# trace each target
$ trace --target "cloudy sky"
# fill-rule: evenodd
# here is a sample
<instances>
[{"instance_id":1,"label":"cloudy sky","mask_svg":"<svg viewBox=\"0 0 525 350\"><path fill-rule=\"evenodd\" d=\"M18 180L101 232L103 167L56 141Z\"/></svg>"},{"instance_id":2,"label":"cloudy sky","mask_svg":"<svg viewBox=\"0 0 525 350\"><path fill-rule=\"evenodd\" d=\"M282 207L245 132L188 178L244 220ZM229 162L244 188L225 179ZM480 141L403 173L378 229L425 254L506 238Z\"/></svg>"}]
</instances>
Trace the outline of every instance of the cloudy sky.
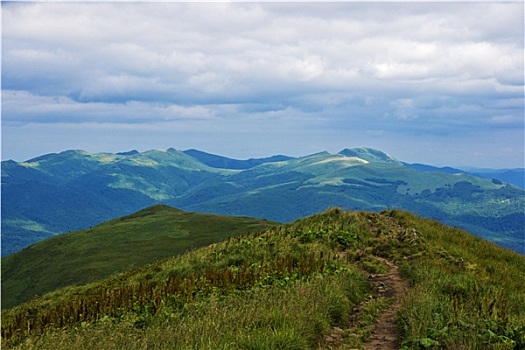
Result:
<instances>
[{"instance_id":1,"label":"cloudy sky","mask_svg":"<svg viewBox=\"0 0 525 350\"><path fill-rule=\"evenodd\" d=\"M344 148L364 146L378 148L401 160L438 165L493 167L524 167L524 2L492 3L343 3L52 3L2 2L2 159L26 160L41 154L79 148L90 152L161 149L172 147L182 150L192 148L240 159L281 154L300 156L326 150L334 154Z\"/></svg>"}]
</instances>

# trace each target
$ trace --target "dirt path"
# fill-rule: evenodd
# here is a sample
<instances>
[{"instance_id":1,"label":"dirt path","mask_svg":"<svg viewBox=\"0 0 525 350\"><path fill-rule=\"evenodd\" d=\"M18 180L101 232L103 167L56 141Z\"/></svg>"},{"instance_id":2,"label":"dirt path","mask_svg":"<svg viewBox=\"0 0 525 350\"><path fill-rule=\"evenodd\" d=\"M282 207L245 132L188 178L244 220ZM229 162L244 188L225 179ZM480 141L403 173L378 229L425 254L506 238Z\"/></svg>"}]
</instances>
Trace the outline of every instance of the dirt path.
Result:
<instances>
[{"instance_id":1,"label":"dirt path","mask_svg":"<svg viewBox=\"0 0 525 350\"><path fill-rule=\"evenodd\" d=\"M408 287L407 282L401 278L397 266L393 263L383 258L382 261L389 266L389 271L387 274L370 276L371 281L376 291L382 296L388 298L394 298L394 303L382 313L371 327L372 333L364 344L364 348L368 350L393 350L401 348L397 340L395 320L401 306L401 299Z\"/></svg>"},{"instance_id":2,"label":"dirt path","mask_svg":"<svg viewBox=\"0 0 525 350\"><path fill-rule=\"evenodd\" d=\"M341 343L341 339L345 332L350 336L357 337L360 332L353 328L358 323L362 316L363 311L367 304L378 298L393 298L393 303L382 313L379 316L374 323L364 328L371 333L366 342L360 346L360 349L373 350L395 350L401 348L397 338L397 332L395 322L396 318L401 306L403 296L408 288L408 283L402 279L399 273L398 268L394 263L386 259L378 258L390 268L387 274L373 274L369 275L370 281L374 288L375 293L375 297L363 302L355 308L350 316L350 328L344 330L335 326L330 335L326 337L324 342L319 349L355 349Z\"/></svg>"}]
</instances>

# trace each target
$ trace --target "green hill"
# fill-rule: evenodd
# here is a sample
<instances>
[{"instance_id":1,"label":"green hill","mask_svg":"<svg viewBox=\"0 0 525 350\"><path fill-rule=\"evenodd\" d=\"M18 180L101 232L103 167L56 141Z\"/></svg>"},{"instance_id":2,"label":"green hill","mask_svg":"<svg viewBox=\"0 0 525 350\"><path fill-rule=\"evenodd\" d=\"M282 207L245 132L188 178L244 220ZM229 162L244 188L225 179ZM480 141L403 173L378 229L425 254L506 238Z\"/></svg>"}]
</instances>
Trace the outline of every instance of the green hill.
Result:
<instances>
[{"instance_id":1,"label":"green hill","mask_svg":"<svg viewBox=\"0 0 525 350\"><path fill-rule=\"evenodd\" d=\"M107 277L112 274L143 265L235 236L256 230L262 230L273 225L271 222L243 217L229 217L185 212L163 205L157 205L145 209L131 215L112 220L89 229L56 236L37 243L19 252L2 259L2 308L8 308L42 294L70 285L80 285Z\"/></svg>"},{"instance_id":2,"label":"green hill","mask_svg":"<svg viewBox=\"0 0 525 350\"><path fill-rule=\"evenodd\" d=\"M239 160L229 158L211 154L193 149L182 151L188 155L211 167L217 168L239 170L247 169L266 163L272 162L285 161L293 158L281 155L264 158L255 159Z\"/></svg>"},{"instance_id":3,"label":"green hill","mask_svg":"<svg viewBox=\"0 0 525 350\"><path fill-rule=\"evenodd\" d=\"M402 209L455 226L524 254L523 225L525 218L525 193L522 189L495 179L485 179L450 169L407 165L380 151L367 148L344 149L338 154L323 152L296 158L279 156L238 161L197 151L159 150L114 154L71 151L47 155L24 162L2 162L2 223L2 257L11 254L43 238L96 225L104 221L160 203L188 211L262 218L285 223L335 206L350 210L379 211L394 208Z\"/></svg>"},{"instance_id":4,"label":"green hill","mask_svg":"<svg viewBox=\"0 0 525 350\"><path fill-rule=\"evenodd\" d=\"M401 349L519 349L525 348L525 293L525 257L454 228L400 211L390 210L379 213L342 211L336 207L286 225L270 227L266 230L239 236L81 286L63 288L2 312L2 349L75 349L343 349L372 348L379 340Z\"/></svg>"}]
</instances>

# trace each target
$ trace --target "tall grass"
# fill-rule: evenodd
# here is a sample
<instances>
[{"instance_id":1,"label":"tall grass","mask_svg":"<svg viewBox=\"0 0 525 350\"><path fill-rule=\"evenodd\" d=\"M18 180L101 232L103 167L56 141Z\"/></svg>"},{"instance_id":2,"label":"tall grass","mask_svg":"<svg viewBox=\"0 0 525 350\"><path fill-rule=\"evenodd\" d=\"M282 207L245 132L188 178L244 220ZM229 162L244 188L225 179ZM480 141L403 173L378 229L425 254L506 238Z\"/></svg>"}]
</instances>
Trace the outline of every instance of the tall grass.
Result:
<instances>
[{"instance_id":1,"label":"tall grass","mask_svg":"<svg viewBox=\"0 0 525 350\"><path fill-rule=\"evenodd\" d=\"M336 275L326 276L318 275L304 283L295 282L283 287L259 287L252 290L234 293L224 296L214 294L179 306L163 304L155 315L147 316L142 312L130 312L118 320L106 318L73 330L55 330L38 337L29 337L12 348L19 349L70 349L74 348L121 349L294 349L315 348L332 324L342 325L340 318L329 311L339 307L342 315L348 315L350 308L367 295L368 291L367 281L360 272L349 269ZM137 324L138 320L142 321L140 328Z\"/></svg>"},{"instance_id":2,"label":"tall grass","mask_svg":"<svg viewBox=\"0 0 525 350\"><path fill-rule=\"evenodd\" d=\"M233 268L227 267L215 269L202 269L186 276L184 272L176 273L170 273L169 277L160 283L156 280L145 279L140 282L121 286L117 288L100 286L89 293L71 296L68 300L45 307L28 307L16 308L5 316L7 323L2 329L2 336L7 339L18 339L33 334L40 334L48 328L61 328L68 325L96 321L104 314L117 314L123 310L127 310L139 307L147 313L155 314L162 304L171 299L175 299L175 303L189 302L199 295L208 295L212 293L219 293L224 294L231 290L243 290L258 285L265 286L286 283L290 280L300 279L317 272L321 273L333 263L333 258L328 254L324 255L313 252L306 255L300 255L296 257L291 255L284 255L272 261L263 261L258 265L254 265L245 260L242 266Z\"/></svg>"},{"instance_id":3,"label":"tall grass","mask_svg":"<svg viewBox=\"0 0 525 350\"><path fill-rule=\"evenodd\" d=\"M494 245L460 230L444 226L434 221L420 219L406 213L392 212L392 216L398 219L400 223L415 228L424 242L419 253L402 262L401 271L413 286L409 290L399 317L399 326L405 349L433 348L440 349L525 349L525 257Z\"/></svg>"},{"instance_id":4,"label":"tall grass","mask_svg":"<svg viewBox=\"0 0 525 350\"><path fill-rule=\"evenodd\" d=\"M190 252L178 258L170 259L130 272L118 275L102 282L75 288L66 288L3 313L2 337L5 345L10 346L26 342L30 339L40 339L40 334L44 338L62 328L74 329L95 325L108 318L114 321L130 320L131 315L136 318L132 323L135 328L150 328L151 320L160 317L168 310L184 310L207 298L221 298L233 295L237 298L255 289L260 291L285 289L296 283L306 283L321 276L332 276L351 269L354 273L353 280L360 281L354 289L346 290L344 294L334 294L336 289L326 294L331 306L322 308L331 318L327 324L342 322L350 307L365 296L361 290L369 285L363 277L355 277L355 269L337 254L333 247L345 248L357 234L350 225L344 230L329 230L326 223L318 227L317 239L304 243L304 231L298 225L284 226L261 233L228 239L224 242ZM255 341L258 337L253 334L246 342ZM352 298L352 302L338 303L346 298ZM289 334L287 329L274 335Z\"/></svg>"},{"instance_id":5,"label":"tall grass","mask_svg":"<svg viewBox=\"0 0 525 350\"><path fill-rule=\"evenodd\" d=\"M41 242L10 256L2 258L2 308L9 308L30 300L36 295L41 295L69 285L81 285L108 277L116 273L178 255L189 250L225 240L225 239L255 231L262 231L276 224L267 221L241 217L232 217L184 212L164 205L157 205L142 210L131 215L112 220L89 229L56 236Z\"/></svg>"},{"instance_id":6,"label":"tall grass","mask_svg":"<svg viewBox=\"0 0 525 350\"><path fill-rule=\"evenodd\" d=\"M348 328L359 337L349 340L343 337L329 347L360 346L367 333L366 327L388 302L379 300L365 317L350 324L352 309L370 298L372 290L365 271L384 272L385 268L378 257L394 260L411 286L404 297L398 321L400 339L404 349L525 349L525 295L523 291L525 271L525 257L498 247L461 231L399 211L388 211L380 214L347 212L332 208L323 213L258 233L237 237L88 285L60 290L2 313L2 346L15 349L66 349L77 348L132 349L316 349L326 345L325 338L334 327Z\"/></svg>"}]
</instances>

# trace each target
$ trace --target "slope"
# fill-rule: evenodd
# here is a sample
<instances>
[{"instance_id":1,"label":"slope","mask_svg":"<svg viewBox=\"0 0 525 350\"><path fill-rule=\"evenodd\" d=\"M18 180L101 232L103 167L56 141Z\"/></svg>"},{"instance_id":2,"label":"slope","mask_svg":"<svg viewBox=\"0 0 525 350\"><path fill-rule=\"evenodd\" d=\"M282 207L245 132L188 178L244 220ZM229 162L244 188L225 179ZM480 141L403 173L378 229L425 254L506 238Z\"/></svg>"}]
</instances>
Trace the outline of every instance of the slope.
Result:
<instances>
[{"instance_id":1,"label":"slope","mask_svg":"<svg viewBox=\"0 0 525 350\"><path fill-rule=\"evenodd\" d=\"M2 162L2 204L2 247L2 256L15 252L39 240L42 235L49 236L88 227L179 195L196 184L221 176L225 171L209 167L179 151L169 149L165 151L151 151L139 153L117 154L100 153L94 154L82 151L67 151L57 154L50 154L20 163L10 161Z\"/></svg>"},{"instance_id":2,"label":"slope","mask_svg":"<svg viewBox=\"0 0 525 350\"><path fill-rule=\"evenodd\" d=\"M395 345L403 349L522 349L525 345L525 325L523 285L525 281L525 257L453 228L403 212L391 210L380 213L346 212L332 208L325 212L261 232L241 236L83 286L62 289L2 313L2 346L8 349L68 349L80 347L114 349L191 349L340 349L359 348L374 343L374 335L370 337L374 324L385 322L381 314L393 304L397 305ZM382 275L393 268L399 269L399 275L409 283L404 294L388 292L389 283L380 284Z\"/></svg>"},{"instance_id":3,"label":"slope","mask_svg":"<svg viewBox=\"0 0 525 350\"><path fill-rule=\"evenodd\" d=\"M107 277L113 273L136 267L179 254L185 251L255 230L261 230L271 226L271 222L242 217L226 217L185 212L163 205L158 205L144 209L131 215L109 221L89 229L57 236L44 240L8 257L2 258L2 308L8 308L34 297L68 285L80 285Z\"/></svg>"},{"instance_id":4,"label":"slope","mask_svg":"<svg viewBox=\"0 0 525 350\"><path fill-rule=\"evenodd\" d=\"M207 187L195 188L184 195L168 202L194 211L209 212L267 218L275 221L286 222L320 211L329 206L339 206L346 209L379 211L390 208L400 208L459 227L521 253L525 253L525 241L523 237L523 224L525 220L525 195L522 189L497 181L482 179L465 173L451 174L435 171L419 171L398 162L368 162L359 158L321 153L283 162L262 165L227 177L230 190L222 192L218 184L210 194Z\"/></svg>"},{"instance_id":5,"label":"slope","mask_svg":"<svg viewBox=\"0 0 525 350\"><path fill-rule=\"evenodd\" d=\"M513 184L525 190L525 168L509 169L478 169L474 168L472 169L467 169L466 171L477 176L490 179L494 178L505 182Z\"/></svg>"},{"instance_id":6,"label":"slope","mask_svg":"<svg viewBox=\"0 0 525 350\"><path fill-rule=\"evenodd\" d=\"M339 206L346 209L379 211L389 208L400 208L462 228L524 254L523 225L525 218L525 190L498 180L484 179L449 169L445 172L441 169L407 165L380 151L367 148L344 149L337 154L323 152L297 158L270 157L256 160L238 161L197 151L182 152L174 149L114 154L103 153L93 154L81 151L70 151L44 156L25 162L2 162L2 202L8 204L2 206L2 255L12 253L44 237L91 226L154 204L162 203L189 211L263 218L281 222L288 222L323 210L329 206ZM217 166L241 167L245 169L224 169Z\"/></svg>"},{"instance_id":7,"label":"slope","mask_svg":"<svg viewBox=\"0 0 525 350\"><path fill-rule=\"evenodd\" d=\"M182 151L188 155L211 167L218 168L226 169L241 170L248 169L261 164L272 162L285 161L293 158L291 157L280 155L273 156L265 158L252 158L245 160L239 160L220 156L216 155L193 149Z\"/></svg>"}]
</instances>

